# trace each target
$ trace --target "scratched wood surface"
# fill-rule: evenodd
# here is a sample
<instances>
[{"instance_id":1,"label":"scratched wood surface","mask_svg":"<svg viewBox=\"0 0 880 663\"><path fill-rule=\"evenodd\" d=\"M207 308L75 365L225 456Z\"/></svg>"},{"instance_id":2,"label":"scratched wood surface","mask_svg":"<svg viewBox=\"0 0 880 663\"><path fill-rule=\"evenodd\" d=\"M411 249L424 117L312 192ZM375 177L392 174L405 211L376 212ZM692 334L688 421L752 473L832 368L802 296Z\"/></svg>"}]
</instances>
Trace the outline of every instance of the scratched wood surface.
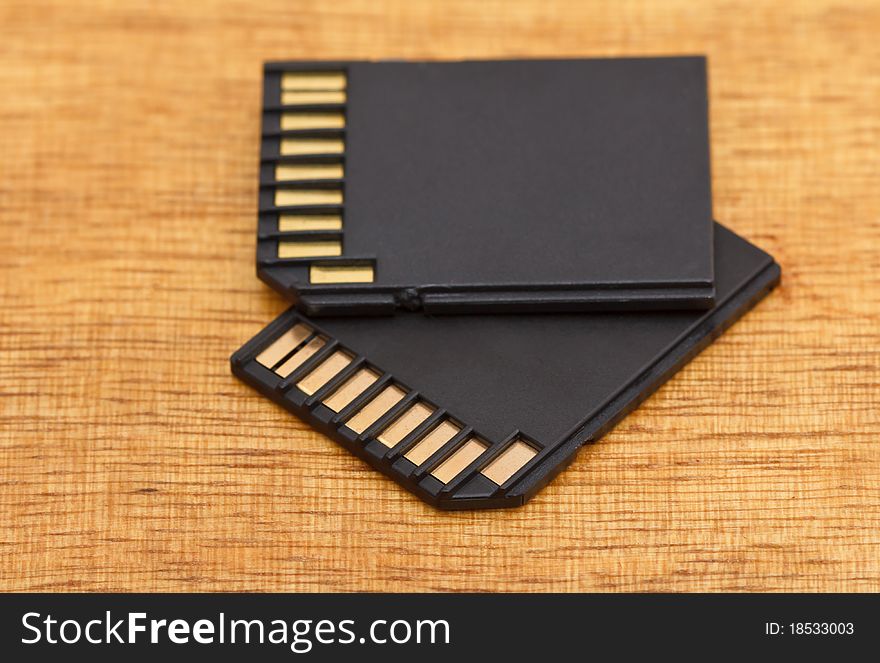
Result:
<instances>
[{"instance_id":1,"label":"scratched wood surface","mask_svg":"<svg viewBox=\"0 0 880 663\"><path fill-rule=\"evenodd\" d=\"M880 590L880 2L452 2L62 2L6 0L0 6L0 273L2 280L0 347L0 590L660 590ZM435 512L231 377L227 357L286 306L253 276L261 61L288 58L443 58L708 53L709 57L715 210L719 220L776 255L784 270L784 285L598 444L582 451L573 466L523 510L447 514Z\"/></svg>"}]
</instances>

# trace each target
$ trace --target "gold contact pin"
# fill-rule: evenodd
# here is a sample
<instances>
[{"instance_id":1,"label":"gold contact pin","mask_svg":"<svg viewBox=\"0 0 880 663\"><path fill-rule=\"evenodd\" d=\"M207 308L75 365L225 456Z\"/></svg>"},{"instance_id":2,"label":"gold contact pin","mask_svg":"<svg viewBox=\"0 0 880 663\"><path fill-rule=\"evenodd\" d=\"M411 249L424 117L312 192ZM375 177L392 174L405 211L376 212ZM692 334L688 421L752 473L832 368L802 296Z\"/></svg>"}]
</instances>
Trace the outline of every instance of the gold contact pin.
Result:
<instances>
[{"instance_id":1,"label":"gold contact pin","mask_svg":"<svg viewBox=\"0 0 880 663\"><path fill-rule=\"evenodd\" d=\"M305 155L336 154L340 154L344 153L344 140L336 138L282 138L280 146L280 154L284 156Z\"/></svg>"},{"instance_id":2,"label":"gold contact pin","mask_svg":"<svg viewBox=\"0 0 880 663\"><path fill-rule=\"evenodd\" d=\"M286 232L328 230L330 231L342 229L342 219L340 215L301 215L281 214L278 220L278 230L281 232Z\"/></svg>"},{"instance_id":3,"label":"gold contact pin","mask_svg":"<svg viewBox=\"0 0 880 663\"><path fill-rule=\"evenodd\" d=\"M405 453L405 457L416 465L420 465L462 430L450 421L446 420L441 423Z\"/></svg>"},{"instance_id":4,"label":"gold contact pin","mask_svg":"<svg viewBox=\"0 0 880 663\"><path fill-rule=\"evenodd\" d=\"M295 232L305 230L342 230L342 217L337 214L282 214L278 216L278 230L281 232Z\"/></svg>"},{"instance_id":5,"label":"gold contact pin","mask_svg":"<svg viewBox=\"0 0 880 663\"><path fill-rule=\"evenodd\" d=\"M281 103L284 105L292 105L337 104L344 104L346 101L346 92L341 90L337 91L329 90L282 90L281 95Z\"/></svg>"},{"instance_id":6,"label":"gold contact pin","mask_svg":"<svg viewBox=\"0 0 880 663\"><path fill-rule=\"evenodd\" d=\"M337 240L328 240L326 241L279 241L278 246L278 258L285 259L294 258L327 257L340 256L342 252L341 242Z\"/></svg>"},{"instance_id":7,"label":"gold contact pin","mask_svg":"<svg viewBox=\"0 0 880 663\"><path fill-rule=\"evenodd\" d=\"M310 283L317 284L373 283L374 279L374 270L372 265L318 265L314 264L310 266Z\"/></svg>"},{"instance_id":8,"label":"gold contact pin","mask_svg":"<svg viewBox=\"0 0 880 663\"><path fill-rule=\"evenodd\" d=\"M431 474L445 485L459 474L482 454L488 446L478 440L471 438L455 452L438 466Z\"/></svg>"},{"instance_id":9,"label":"gold contact pin","mask_svg":"<svg viewBox=\"0 0 880 663\"><path fill-rule=\"evenodd\" d=\"M338 205L343 203L343 191L336 189L276 189L274 200L276 206L297 206L320 205L328 204L331 205Z\"/></svg>"},{"instance_id":10,"label":"gold contact pin","mask_svg":"<svg viewBox=\"0 0 880 663\"><path fill-rule=\"evenodd\" d=\"M331 395L323 401L324 405L335 412L340 412L375 382L379 376L373 371L367 368L362 368L345 382Z\"/></svg>"},{"instance_id":11,"label":"gold contact pin","mask_svg":"<svg viewBox=\"0 0 880 663\"><path fill-rule=\"evenodd\" d=\"M288 112L282 114L280 120L280 128L283 130L310 130L333 129L340 129L345 127L345 117L343 113L339 112L314 113L298 112Z\"/></svg>"},{"instance_id":12,"label":"gold contact pin","mask_svg":"<svg viewBox=\"0 0 880 663\"><path fill-rule=\"evenodd\" d=\"M345 72L339 71L299 71L295 72L284 72L282 76L281 85L282 90L345 90L347 83L347 78Z\"/></svg>"},{"instance_id":13,"label":"gold contact pin","mask_svg":"<svg viewBox=\"0 0 880 663\"><path fill-rule=\"evenodd\" d=\"M348 354L342 351L336 351L311 372L307 376L297 383L297 387L309 396L316 392L351 363L352 357Z\"/></svg>"},{"instance_id":14,"label":"gold contact pin","mask_svg":"<svg viewBox=\"0 0 880 663\"><path fill-rule=\"evenodd\" d=\"M537 455L537 451L531 446L521 441L517 440L483 469L482 474L498 485L502 485L533 458Z\"/></svg>"},{"instance_id":15,"label":"gold contact pin","mask_svg":"<svg viewBox=\"0 0 880 663\"><path fill-rule=\"evenodd\" d=\"M358 434L362 433L386 413L405 396L405 392L395 385L388 386L368 403L359 411L346 423L347 427L353 430Z\"/></svg>"},{"instance_id":16,"label":"gold contact pin","mask_svg":"<svg viewBox=\"0 0 880 663\"><path fill-rule=\"evenodd\" d=\"M344 166L340 163L304 164L293 164L279 163L275 169L275 179L278 181L296 181L311 180L342 179L344 176Z\"/></svg>"},{"instance_id":17,"label":"gold contact pin","mask_svg":"<svg viewBox=\"0 0 880 663\"><path fill-rule=\"evenodd\" d=\"M420 402L412 406L382 432L377 439L382 443L390 448L396 445L427 419L435 410Z\"/></svg>"}]
</instances>

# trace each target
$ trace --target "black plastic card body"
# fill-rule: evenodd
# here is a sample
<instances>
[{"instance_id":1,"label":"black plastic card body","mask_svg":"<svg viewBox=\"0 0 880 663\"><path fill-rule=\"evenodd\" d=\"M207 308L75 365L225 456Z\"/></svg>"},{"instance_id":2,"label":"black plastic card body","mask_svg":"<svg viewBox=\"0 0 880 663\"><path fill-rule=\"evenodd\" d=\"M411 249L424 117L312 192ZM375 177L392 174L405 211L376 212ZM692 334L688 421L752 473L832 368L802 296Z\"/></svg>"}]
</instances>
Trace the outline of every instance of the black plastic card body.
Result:
<instances>
[{"instance_id":1,"label":"black plastic card body","mask_svg":"<svg viewBox=\"0 0 880 663\"><path fill-rule=\"evenodd\" d=\"M600 437L770 291L779 281L780 269L769 255L718 225L715 236L718 302L710 311L611 312L579 314L428 316L414 314L360 319L341 317L313 320L291 308L232 356L232 370L243 381L306 421L430 504L445 509L516 507L532 497L572 460L581 446Z\"/></svg>"},{"instance_id":2,"label":"black plastic card body","mask_svg":"<svg viewBox=\"0 0 880 663\"><path fill-rule=\"evenodd\" d=\"M610 59L437 62L284 62L265 65L259 201L258 275L312 316L390 314L402 308L428 313L553 312L711 308L715 296L706 65L702 56Z\"/></svg>"}]
</instances>

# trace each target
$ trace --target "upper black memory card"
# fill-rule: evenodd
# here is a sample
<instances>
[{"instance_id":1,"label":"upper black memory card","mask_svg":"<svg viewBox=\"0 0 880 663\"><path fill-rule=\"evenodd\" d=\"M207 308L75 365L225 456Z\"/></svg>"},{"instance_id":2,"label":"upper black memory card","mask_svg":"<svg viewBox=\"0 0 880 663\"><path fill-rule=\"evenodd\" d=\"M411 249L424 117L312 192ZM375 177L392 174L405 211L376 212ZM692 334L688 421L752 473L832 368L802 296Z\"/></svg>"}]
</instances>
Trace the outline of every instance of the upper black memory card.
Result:
<instances>
[{"instance_id":1,"label":"upper black memory card","mask_svg":"<svg viewBox=\"0 0 880 663\"><path fill-rule=\"evenodd\" d=\"M311 315L382 314L401 308L436 313L571 311L711 307L714 295L711 191L705 58L699 57L439 62L270 62L265 68L259 207L258 274Z\"/></svg>"}]
</instances>

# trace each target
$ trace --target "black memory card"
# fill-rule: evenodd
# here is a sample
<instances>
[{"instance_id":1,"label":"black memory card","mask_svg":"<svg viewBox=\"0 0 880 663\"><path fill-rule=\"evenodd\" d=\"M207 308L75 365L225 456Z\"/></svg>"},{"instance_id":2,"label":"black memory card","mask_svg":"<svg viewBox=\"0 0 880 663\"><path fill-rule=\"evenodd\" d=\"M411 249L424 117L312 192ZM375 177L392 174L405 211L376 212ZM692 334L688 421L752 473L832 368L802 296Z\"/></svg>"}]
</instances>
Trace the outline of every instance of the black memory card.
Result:
<instances>
[{"instance_id":1,"label":"black memory card","mask_svg":"<svg viewBox=\"0 0 880 663\"><path fill-rule=\"evenodd\" d=\"M400 309L439 313L525 312L710 308L714 297L711 188L705 58L699 57L437 62L273 62L265 65L257 257L259 276L310 315L388 314Z\"/></svg>"},{"instance_id":2,"label":"black memory card","mask_svg":"<svg viewBox=\"0 0 880 663\"><path fill-rule=\"evenodd\" d=\"M232 356L232 370L238 377L341 444L429 503L447 509L514 507L523 504L573 459L579 447L600 437L769 292L779 282L780 270L772 257L716 223L715 238L717 305L709 311L602 312L581 314L429 316L414 314L368 318L330 317L315 321L290 308Z\"/></svg>"}]
</instances>

